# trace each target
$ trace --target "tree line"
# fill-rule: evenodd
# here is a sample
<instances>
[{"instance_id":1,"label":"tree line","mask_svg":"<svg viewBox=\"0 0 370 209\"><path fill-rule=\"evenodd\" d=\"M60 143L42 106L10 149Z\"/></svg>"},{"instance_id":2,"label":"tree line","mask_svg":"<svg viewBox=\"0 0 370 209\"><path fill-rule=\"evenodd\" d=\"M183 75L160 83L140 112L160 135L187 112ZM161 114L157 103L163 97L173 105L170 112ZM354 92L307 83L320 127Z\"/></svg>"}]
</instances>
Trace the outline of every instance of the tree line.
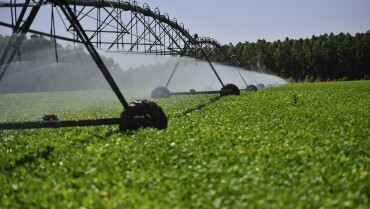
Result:
<instances>
[{"instance_id":1,"label":"tree line","mask_svg":"<svg viewBox=\"0 0 370 209\"><path fill-rule=\"evenodd\" d=\"M291 80L300 81L358 80L361 79L369 79L370 69L370 31L363 33L357 33L354 35L341 33L336 35L332 33L318 36L314 35L310 38L296 40L287 38L283 41L279 40L272 42L260 40L254 43L249 42L224 45L223 47L229 55L237 55L253 69L271 72L277 75ZM37 35L33 35L22 43L19 55L14 58L13 62L19 59L32 61L41 59L45 62L55 62L56 57L49 54L55 46L53 41ZM88 54L83 50L83 46L79 45L75 46L68 45L64 46L57 44L57 50L60 55L59 61L77 63L86 63L87 67L94 64ZM110 70L121 71L120 67L113 59L102 56L102 58ZM9 37L0 35L0 55ZM220 59L219 62L226 62L228 61ZM45 53L41 53L44 49Z\"/></svg>"},{"instance_id":2,"label":"tree line","mask_svg":"<svg viewBox=\"0 0 370 209\"><path fill-rule=\"evenodd\" d=\"M55 44L54 39L47 38L34 34L33 33L30 37L26 37L22 42L19 48L19 52L14 56L12 62L33 61L41 61L44 63L67 62L70 63L83 63L87 67L96 66L90 55L85 51L85 47L81 44L72 45L68 44L64 46L58 43ZM101 57L103 61L109 70L117 71L122 69L121 68L118 63L114 62L113 58L108 58L102 55ZM1 56L10 37L11 36L4 36L0 34L0 56ZM58 49L55 51L55 47Z\"/></svg>"},{"instance_id":3,"label":"tree line","mask_svg":"<svg viewBox=\"0 0 370 209\"><path fill-rule=\"evenodd\" d=\"M0 94L9 93L32 92L44 92L67 91L109 89L109 85L91 57L86 51L84 46L80 44L72 44L62 45L58 43L55 44L54 40L33 34L24 40L19 48L19 54L18 51L9 65L0 83ZM104 63L113 76L118 79L125 78L122 70L118 63L114 62L112 58L101 56ZM4 51L4 49L10 37L0 35L0 56ZM55 46L57 50L55 54Z\"/></svg>"},{"instance_id":4,"label":"tree line","mask_svg":"<svg viewBox=\"0 0 370 209\"><path fill-rule=\"evenodd\" d=\"M254 43L247 42L243 43L224 45L225 50L231 55L237 55L251 66L256 66L260 69L265 70L269 70L282 77L298 81L308 80L309 81L350 80L369 79L370 69L370 30L365 33L357 33L354 35L341 33L336 35L332 33L318 36L314 35L310 38L294 40L287 38L283 41L278 40L273 42L269 42L264 40L259 40Z\"/></svg>"}]
</instances>

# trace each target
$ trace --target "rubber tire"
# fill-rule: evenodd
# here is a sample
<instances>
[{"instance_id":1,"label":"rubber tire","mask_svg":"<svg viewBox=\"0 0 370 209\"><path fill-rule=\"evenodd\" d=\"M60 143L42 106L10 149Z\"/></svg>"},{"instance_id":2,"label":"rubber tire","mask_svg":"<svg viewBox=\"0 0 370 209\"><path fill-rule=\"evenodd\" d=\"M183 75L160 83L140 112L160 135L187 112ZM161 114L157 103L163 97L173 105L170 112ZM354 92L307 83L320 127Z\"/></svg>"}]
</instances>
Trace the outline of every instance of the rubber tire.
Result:
<instances>
[{"instance_id":1,"label":"rubber tire","mask_svg":"<svg viewBox=\"0 0 370 209\"><path fill-rule=\"evenodd\" d=\"M256 86L254 85L248 85L246 89L246 90L251 91L257 91L258 90Z\"/></svg>"},{"instance_id":2,"label":"rubber tire","mask_svg":"<svg viewBox=\"0 0 370 209\"><path fill-rule=\"evenodd\" d=\"M149 127L154 128L161 130L168 128L168 121L166 116L162 108L155 103L147 100L138 100L129 104L129 110L122 111L121 118L121 122L119 126L120 130L123 131L132 130L136 130L140 128L145 128ZM148 127L134 119L138 116L146 118L150 124Z\"/></svg>"},{"instance_id":3,"label":"rubber tire","mask_svg":"<svg viewBox=\"0 0 370 209\"><path fill-rule=\"evenodd\" d=\"M257 83L257 88L260 89L265 88L264 84L260 83L258 85Z\"/></svg>"},{"instance_id":4,"label":"rubber tire","mask_svg":"<svg viewBox=\"0 0 370 209\"><path fill-rule=\"evenodd\" d=\"M151 94L151 98L155 99L166 98L171 98L171 94L169 90L166 87L160 86L158 87L157 87L153 90Z\"/></svg>"},{"instance_id":5,"label":"rubber tire","mask_svg":"<svg viewBox=\"0 0 370 209\"><path fill-rule=\"evenodd\" d=\"M221 88L220 95L221 96L237 95L240 95L240 91L238 87L236 85L232 84L226 84L225 86Z\"/></svg>"}]
</instances>

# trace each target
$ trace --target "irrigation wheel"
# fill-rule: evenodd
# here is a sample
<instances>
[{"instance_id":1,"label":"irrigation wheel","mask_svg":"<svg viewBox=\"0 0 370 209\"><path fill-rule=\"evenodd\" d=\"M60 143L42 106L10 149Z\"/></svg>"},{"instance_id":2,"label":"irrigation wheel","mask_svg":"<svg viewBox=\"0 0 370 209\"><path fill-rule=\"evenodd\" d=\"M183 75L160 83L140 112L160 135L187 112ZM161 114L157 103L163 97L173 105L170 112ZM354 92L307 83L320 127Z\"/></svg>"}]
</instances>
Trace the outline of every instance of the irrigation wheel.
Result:
<instances>
[{"instance_id":1,"label":"irrigation wheel","mask_svg":"<svg viewBox=\"0 0 370 209\"><path fill-rule=\"evenodd\" d=\"M227 84L223 87L222 88L220 92L220 96L238 95L240 95L240 91L238 87L236 85L232 84Z\"/></svg>"},{"instance_id":2,"label":"irrigation wheel","mask_svg":"<svg viewBox=\"0 0 370 209\"><path fill-rule=\"evenodd\" d=\"M120 130L124 131L129 130L136 130L140 128L155 128L161 130L166 129L168 125L167 117L160 106L153 102L146 100L138 100L130 104L129 103L129 108L123 111L121 115L121 123L119 126Z\"/></svg>"},{"instance_id":3,"label":"irrigation wheel","mask_svg":"<svg viewBox=\"0 0 370 209\"><path fill-rule=\"evenodd\" d=\"M260 89L265 88L264 84L260 83L258 85L257 83L257 88Z\"/></svg>"},{"instance_id":4,"label":"irrigation wheel","mask_svg":"<svg viewBox=\"0 0 370 209\"><path fill-rule=\"evenodd\" d=\"M170 92L166 87L160 86L158 87L157 87L153 90L151 94L151 98L155 99L164 98L169 98L171 97L171 93Z\"/></svg>"},{"instance_id":5,"label":"irrigation wheel","mask_svg":"<svg viewBox=\"0 0 370 209\"><path fill-rule=\"evenodd\" d=\"M256 86L254 85L248 85L246 89L246 90L251 91L257 91L258 90Z\"/></svg>"}]
</instances>

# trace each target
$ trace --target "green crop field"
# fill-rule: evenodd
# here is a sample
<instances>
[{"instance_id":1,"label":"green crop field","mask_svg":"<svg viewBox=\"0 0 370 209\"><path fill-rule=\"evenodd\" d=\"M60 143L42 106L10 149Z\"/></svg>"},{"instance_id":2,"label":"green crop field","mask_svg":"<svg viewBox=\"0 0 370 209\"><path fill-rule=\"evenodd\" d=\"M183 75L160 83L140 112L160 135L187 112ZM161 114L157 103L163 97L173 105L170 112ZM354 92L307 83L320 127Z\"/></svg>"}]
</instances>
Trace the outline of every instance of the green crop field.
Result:
<instances>
[{"instance_id":1,"label":"green crop field","mask_svg":"<svg viewBox=\"0 0 370 209\"><path fill-rule=\"evenodd\" d=\"M162 131L147 129L121 134L116 126L10 131L0 131L0 208L287 208L370 208L370 81L286 85L275 88L269 88L254 92L243 92L241 96L220 97L216 95L175 97L167 100L156 100L169 117L169 129ZM0 96L0 121L39 120L44 113L55 113L62 119L70 119L119 116L122 109L112 93L98 92L15 94ZM295 104L294 95L298 98Z\"/></svg>"}]
</instances>

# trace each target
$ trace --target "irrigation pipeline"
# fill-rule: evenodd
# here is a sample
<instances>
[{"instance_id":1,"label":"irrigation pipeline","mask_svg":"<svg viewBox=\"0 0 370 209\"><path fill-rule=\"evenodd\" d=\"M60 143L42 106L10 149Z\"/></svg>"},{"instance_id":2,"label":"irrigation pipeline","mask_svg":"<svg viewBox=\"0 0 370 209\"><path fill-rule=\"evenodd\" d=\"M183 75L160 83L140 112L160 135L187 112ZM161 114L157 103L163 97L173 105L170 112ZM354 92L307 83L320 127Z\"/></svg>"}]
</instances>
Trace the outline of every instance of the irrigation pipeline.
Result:
<instances>
[{"instance_id":1,"label":"irrigation pipeline","mask_svg":"<svg viewBox=\"0 0 370 209\"><path fill-rule=\"evenodd\" d=\"M168 14L161 14L157 7L153 12L146 3L143 7L137 6L136 0L132 3L112 0L42 0L34 1L26 0L22 3L18 3L14 0L9 0L9 3L0 3L0 8L11 8L11 24L0 21L0 25L13 29L13 33L8 41L0 58L0 82L9 65L18 51L20 61L19 49L28 32L52 38L57 48L56 39L74 42L83 44L124 108L120 118L113 118L90 120L64 121L49 121L48 118L58 118L51 115L46 115L44 121L25 123L27 122L0 124L0 130L11 129L40 128L113 124L119 124L121 130L145 127L149 124L159 129L167 128L167 119L161 108L151 101L137 101L129 105L96 49L107 46L109 51L115 45L125 51L125 46L130 46L128 52L138 52L144 49L144 53L160 55L174 55L187 56L206 60L222 86L221 90L213 93L218 93L222 96L240 94L238 87L233 84L224 84L214 67L211 61L215 48L220 52L224 59L237 65L238 60L228 55L217 41L207 38L198 39L198 35L191 36L188 30L184 28L183 24L179 24L176 19L170 20ZM32 24L43 5L51 5L51 26L50 34L45 32L31 29ZM73 38L56 35L55 29L54 8L66 28ZM87 29L82 26L84 18L92 18L96 23L96 30ZM124 26L121 15L123 11L130 11L131 21ZM114 41L102 39L102 33L113 34ZM168 86L179 64L179 62L172 72L166 86ZM139 23L144 31L139 34L138 27ZM88 14L96 10L96 18ZM56 61L58 61L58 51L55 47ZM238 69L239 74L247 86L245 79ZM17 7L21 7L21 11L17 17ZM147 117L148 114L157 118L151 121L151 117ZM106 17L102 16L101 11L106 12ZM183 95L181 91L172 95ZM83 11L89 6L89 11ZM210 92L195 92L199 94ZM203 44L208 44L204 49Z\"/></svg>"},{"instance_id":2,"label":"irrigation pipeline","mask_svg":"<svg viewBox=\"0 0 370 209\"><path fill-rule=\"evenodd\" d=\"M222 55L226 58L231 61L237 66L239 65L243 67L246 71L250 72L251 77L252 77L256 84L258 84L255 78L250 70L246 64L242 64L245 63L241 61L240 57L239 57L236 55L234 55L230 56L221 45L217 40L209 38L203 38L198 41L200 43L210 44L217 48ZM244 78L241 74L239 68L236 69L243 80L244 84L248 86Z\"/></svg>"},{"instance_id":3,"label":"irrigation pipeline","mask_svg":"<svg viewBox=\"0 0 370 209\"><path fill-rule=\"evenodd\" d=\"M136 30L138 22L141 22L149 32L144 32L133 45L131 42L130 52L131 50L139 45L139 39L145 41L145 33L154 35L157 40L153 43L149 43L151 50L154 45L161 44L165 46L160 40L163 35L155 33L151 25L154 20L155 26L160 25L164 33L163 38L166 34L170 40L172 38L172 45L176 46L178 50L167 48L170 49L170 53L160 51L159 54L164 55L176 53L183 55L190 49L194 49L200 51L201 57L207 61L222 86L225 86L205 51L201 46L202 43L207 42L217 48L225 58L237 64L224 50L218 42L212 39L203 39L199 40L191 35L187 29L185 29L183 24L179 24L176 19L171 20L166 13L162 15L158 9L153 11L146 3L143 7L138 6L134 0L132 3L127 2L108 0L47 0L38 4L42 5L50 4L55 5L69 5L73 6L74 14L78 17L78 21L85 17L89 17L94 19L97 21L97 25L104 25L104 27L100 27L95 31L89 31L94 33L89 40L98 46L102 44L100 33L104 32L103 29L112 21L106 22L107 18L102 21L99 15L96 19L89 15L91 11L84 13L82 10L86 7L98 8L100 15L100 8L102 8L108 12L106 8L113 8L113 11L108 14L117 22L117 35L118 33L118 26L120 26L122 31L120 33L124 33L132 35L133 23L134 18L130 20L131 28L129 29L123 25L119 15L122 13L115 10L116 9L120 9L124 11L129 11L136 16ZM56 35L53 29L54 34L48 34L40 31L30 30L28 31L31 32L48 37L81 43L83 43L79 38L78 31L74 30L74 35L73 39ZM8 3L1 3L0 7L11 7L13 12L13 7L26 7L35 6L27 0L26 2L16 4L11 1ZM0 22L0 25L17 29L18 25L14 26L6 23ZM118 48L117 40L120 38L119 37L112 43L108 42L104 44L110 44L109 50L116 43ZM178 44L178 40L181 40L186 43L184 47L182 47ZM149 17L153 18L152 23L148 23L144 18ZM73 24L68 27L63 20L63 23L68 31L72 28ZM98 37L98 41L94 42L91 41L93 37ZM79 11L76 10L76 6L80 6L84 8ZM245 80L238 70L238 71L244 82L246 84ZM112 16L113 12L116 12L116 17ZM168 30L172 29L172 37ZM165 27L159 23L167 24ZM173 35L175 30L176 37ZM21 16L18 20L22 20ZM54 17L52 17L53 21L54 23ZM5 70L1 73L3 74ZM251 73L254 80L255 79Z\"/></svg>"}]
</instances>

